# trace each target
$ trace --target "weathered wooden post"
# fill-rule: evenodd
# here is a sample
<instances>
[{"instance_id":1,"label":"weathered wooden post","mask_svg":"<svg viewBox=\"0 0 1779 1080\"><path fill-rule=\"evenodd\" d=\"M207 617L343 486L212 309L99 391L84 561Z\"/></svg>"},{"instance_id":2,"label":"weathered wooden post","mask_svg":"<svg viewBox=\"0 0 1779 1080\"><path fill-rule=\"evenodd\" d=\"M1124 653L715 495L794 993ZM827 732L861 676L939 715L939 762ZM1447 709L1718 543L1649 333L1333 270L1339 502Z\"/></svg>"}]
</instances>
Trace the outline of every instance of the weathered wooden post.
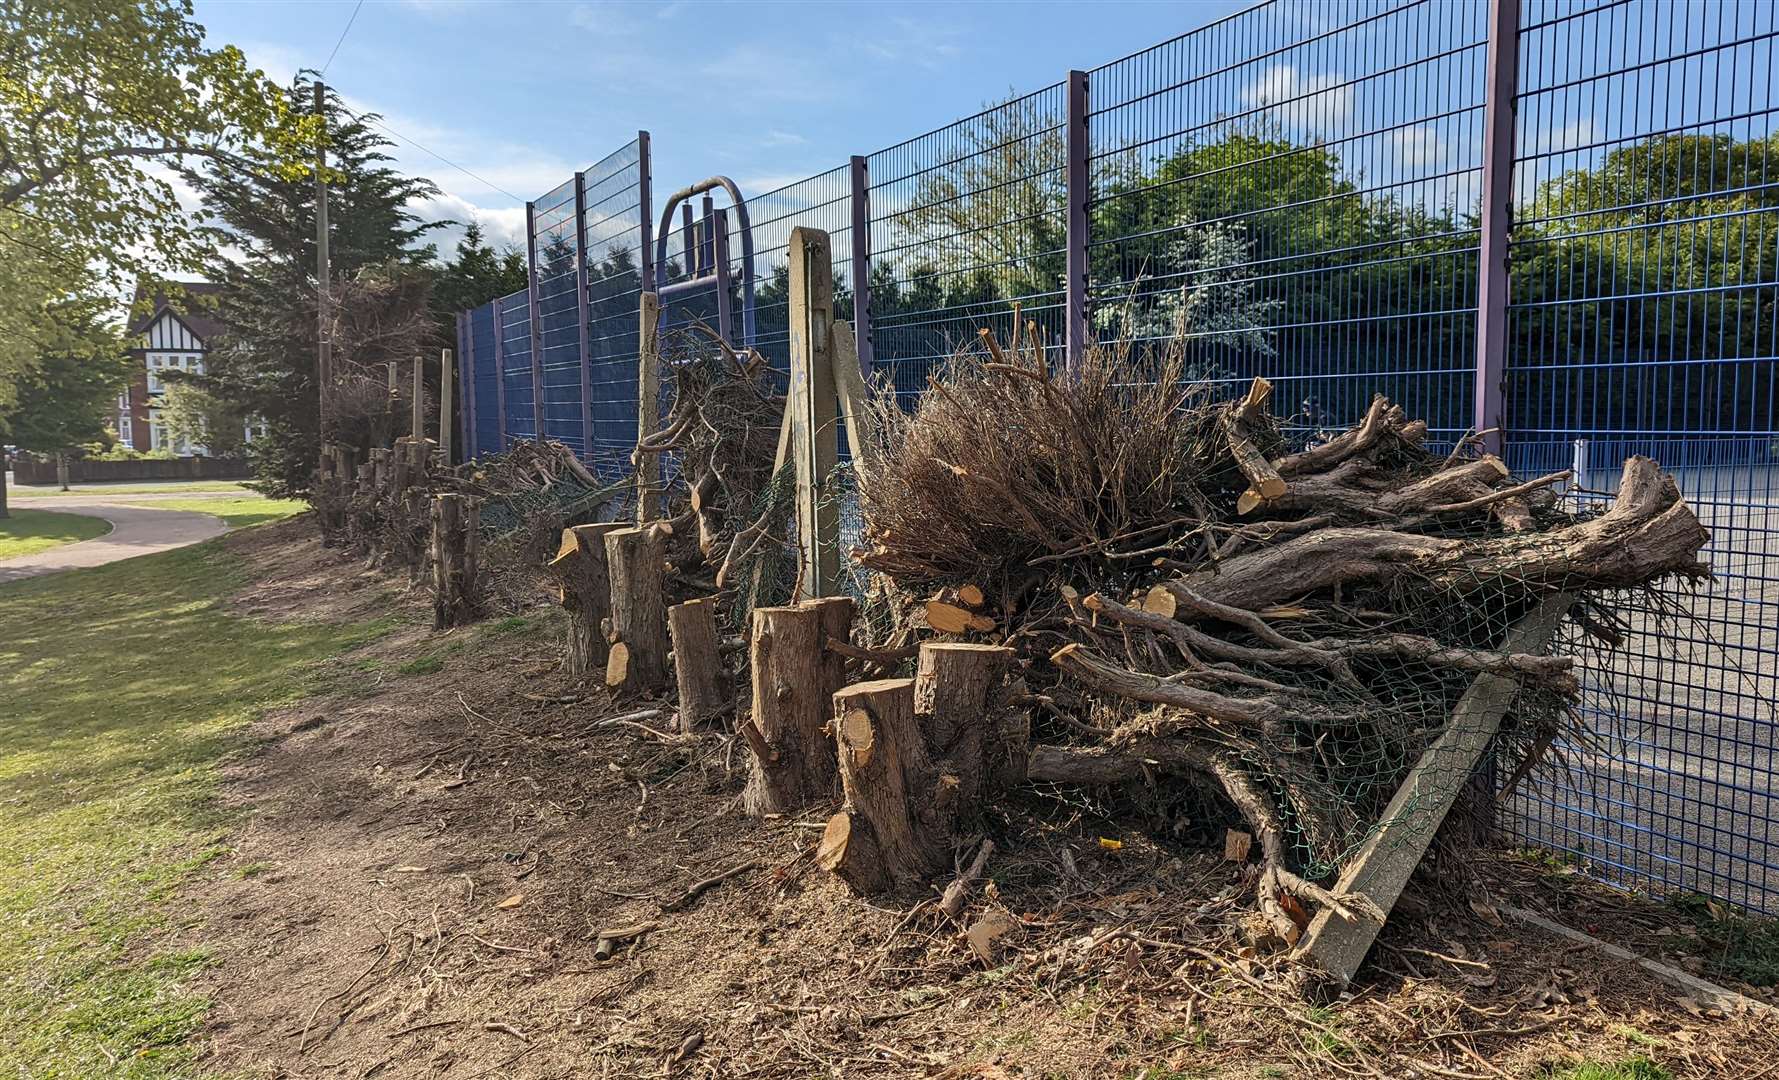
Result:
<instances>
[{"instance_id":1,"label":"weathered wooden post","mask_svg":"<svg viewBox=\"0 0 1779 1080\"><path fill-rule=\"evenodd\" d=\"M796 475L795 513L798 530L800 582L806 596L829 596L839 590L838 505L826 487L839 461L832 337L833 315L833 289L830 240L825 232L800 226L792 229L788 250L790 358L790 394L787 406L793 417L792 436Z\"/></svg>"},{"instance_id":2,"label":"weathered wooden post","mask_svg":"<svg viewBox=\"0 0 1779 1080\"><path fill-rule=\"evenodd\" d=\"M424 441L424 397L423 362L421 357L416 356L413 361L413 368L410 434L417 441Z\"/></svg>"},{"instance_id":3,"label":"weathered wooden post","mask_svg":"<svg viewBox=\"0 0 1779 1080\"><path fill-rule=\"evenodd\" d=\"M608 658L608 645L605 624L610 614L611 590L605 536L626 527L621 523L597 523L563 529L558 554L547 567L559 583L561 604L568 614L564 668L569 675L578 677L605 671Z\"/></svg>"},{"instance_id":4,"label":"weathered wooden post","mask_svg":"<svg viewBox=\"0 0 1779 1080\"><path fill-rule=\"evenodd\" d=\"M467 624L480 614L481 604L479 576L479 501L471 497L452 493L432 496L431 505L431 557L434 597L435 630Z\"/></svg>"},{"instance_id":5,"label":"weathered wooden post","mask_svg":"<svg viewBox=\"0 0 1779 1080\"><path fill-rule=\"evenodd\" d=\"M443 467L450 468L454 463L454 457L455 371L451 349L446 348L441 351L441 382L438 434L438 444L443 456Z\"/></svg>"},{"instance_id":6,"label":"weathered wooden post","mask_svg":"<svg viewBox=\"0 0 1779 1080\"><path fill-rule=\"evenodd\" d=\"M657 293L643 292L639 304L640 330L639 338L637 431L639 442L655 432L660 422L660 366L659 343L660 301ZM664 493L661 489L662 462L659 455L638 453L632 456L637 494L637 523L642 524L658 519L663 511Z\"/></svg>"},{"instance_id":7,"label":"weathered wooden post","mask_svg":"<svg viewBox=\"0 0 1779 1080\"><path fill-rule=\"evenodd\" d=\"M627 692L656 693L666 686L668 649L663 581L665 524L655 523L608 532L604 537L610 580L610 647L607 658L607 686Z\"/></svg>"},{"instance_id":8,"label":"weathered wooden post","mask_svg":"<svg viewBox=\"0 0 1779 1080\"><path fill-rule=\"evenodd\" d=\"M731 708L732 687L720 653L716 617L717 599L705 596L668 608L668 622L677 687L679 692L681 729L689 732L709 722Z\"/></svg>"}]
</instances>

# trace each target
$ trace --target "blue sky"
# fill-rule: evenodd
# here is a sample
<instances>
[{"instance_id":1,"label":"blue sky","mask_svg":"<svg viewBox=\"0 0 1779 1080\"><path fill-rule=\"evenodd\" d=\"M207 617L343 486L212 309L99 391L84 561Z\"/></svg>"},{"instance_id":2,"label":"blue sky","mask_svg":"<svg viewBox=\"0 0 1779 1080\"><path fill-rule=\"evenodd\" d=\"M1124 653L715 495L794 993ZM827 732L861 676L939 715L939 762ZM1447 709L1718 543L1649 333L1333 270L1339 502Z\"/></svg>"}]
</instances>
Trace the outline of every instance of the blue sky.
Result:
<instances>
[{"instance_id":1,"label":"blue sky","mask_svg":"<svg viewBox=\"0 0 1779 1080\"><path fill-rule=\"evenodd\" d=\"M669 191L715 172L729 174L750 194L770 190L968 115L987 103L1057 81L1071 67L1091 68L1248 6L1248 0L1194 0L1166 3L832 3L667 2L435 0L366 0L326 75L351 106L381 112L392 129L464 167L479 180L401 142L393 152L406 170L432 178L446 194L424 216L479 219L500 240L523 238L523 200L538 196L647 128L652 134L657 191ZM212 44L233 43L276 79L324 63L352 14L355 0L197 0L196 13Z\"/></svg>"}]
</instances>

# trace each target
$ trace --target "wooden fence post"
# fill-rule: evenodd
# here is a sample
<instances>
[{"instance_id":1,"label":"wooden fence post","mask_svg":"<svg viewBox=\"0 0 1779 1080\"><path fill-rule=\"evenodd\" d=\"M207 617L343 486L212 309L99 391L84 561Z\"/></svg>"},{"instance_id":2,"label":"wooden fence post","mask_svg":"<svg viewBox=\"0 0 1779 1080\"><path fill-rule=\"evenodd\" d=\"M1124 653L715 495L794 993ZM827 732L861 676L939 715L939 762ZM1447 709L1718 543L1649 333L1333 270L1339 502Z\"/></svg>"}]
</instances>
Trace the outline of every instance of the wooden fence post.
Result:
<instances>
[{"instance_id":1,"label":"wooden fence post","mask_svg":"<svg viewBox=\"0 0 1779 1080\"><path fill-rule=\"evenodd\" d=\"M833 288L830 240L824 231L798 226L792 230L788 251L790 359L790 395L788 405L794 419L792 433L796 472L795 513L799 537L799 579L804 597L830 596L839 589L838 507L827 485L839 461L832 335L833 317Z\"/></svg>"},{"instance_id":2,"label":"wooden fence post","mask_svg":"<svg viewBox=\"0 0 1779 1080\"><path fill-rule=\"evenodd\" d=\"M455 403L454 368L451 348L441 350L441 384L438 433L438 444L443 454L444 465L448 468L454 464L453 449Z\"/></svg>"},{"instance_id":3,"label":"wooden fence post","mask_svg":"<svg viewBox=\"0 0 1779 1080\"><path fill-rule=\"evenodd\" d=\"M639 444L659 427L660 366L659 343L660 303L657 293L646 291L641 295L639 310L640 325L639 330L637 435ZM658 519L661 515L664 500L661 488L662 463L659 455L635 453L632 460L635 471L637 523L641 524Z\"/></svg>"}]
</instances>

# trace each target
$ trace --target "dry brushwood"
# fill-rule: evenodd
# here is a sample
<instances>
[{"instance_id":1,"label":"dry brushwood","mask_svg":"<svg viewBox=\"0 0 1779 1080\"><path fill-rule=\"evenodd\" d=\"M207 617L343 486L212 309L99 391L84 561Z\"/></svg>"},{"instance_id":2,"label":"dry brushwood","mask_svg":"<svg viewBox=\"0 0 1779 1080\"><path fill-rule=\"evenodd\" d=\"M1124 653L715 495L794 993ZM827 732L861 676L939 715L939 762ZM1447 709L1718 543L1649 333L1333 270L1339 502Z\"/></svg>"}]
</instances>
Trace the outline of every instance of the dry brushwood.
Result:
<instances>
[{"instance_id":1,"label":"dry brushwood","mask_svg":"<svg viewBox=\"0 0 1779 1080\"><path fill-rule=\"evenodd\" d=\"M1323 885L1373 830L1410 771L1423 768L1457 701L1478 677L1506 677L1517 690L1500 738L1509 758L1542 753L1573 715L1574 660L1503 649L1508 629L1549 598L1563 596L1571 617L1609 626L1616 590L1709 576L1697 555L1709 535L1652 460L1628 460L1613 507L1592 518L1560 509L1554 490L1566 473L1516 480L1497 457L1427 449L1428 427L1379 396L1356 427L1291 451L1266 407L1271 385L1258 379L1234 402L1182 382L1184 347L1140 354L1128 346L1089 348L1074 376L1051 374L1040 351L986 341L988 352L954 356L909 412L885 397L875 402L878 468L861 486L865 538L857 556L901 609L925 614L896 620L898 637L860 643L867 650L908 645L908 627L1011 647L1026 669L1018 699L1046 706L1024 772L1032 783L1112 784L1176 773L1222 797L1260 843L1259 908L1282 938L1294 941L1312 907L1358 918L1370 902ZM926 872L949 865L950 846L924 838ZM861 809L882 805L849 793L847 832L857 836ZM873 834L880 864L907 844ZM866 714L893 688L872 684Z\"/></svg>"}]
</instances>

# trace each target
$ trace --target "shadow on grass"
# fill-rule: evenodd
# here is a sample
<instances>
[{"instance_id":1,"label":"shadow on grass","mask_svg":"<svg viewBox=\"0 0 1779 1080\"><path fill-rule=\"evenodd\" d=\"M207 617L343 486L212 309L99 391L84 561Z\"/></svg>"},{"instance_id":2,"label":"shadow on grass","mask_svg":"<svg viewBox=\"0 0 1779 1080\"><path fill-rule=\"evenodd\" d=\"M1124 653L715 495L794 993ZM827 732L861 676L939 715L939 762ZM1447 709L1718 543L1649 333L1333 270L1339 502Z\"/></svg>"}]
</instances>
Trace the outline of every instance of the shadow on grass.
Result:
<instances>
[{"instance_id":1,"label":"shadow on grass","mask_svg":"<svg viewBox=\"0 0 1779 1080\"><path fill-rule=\"evenodd\" d=\"M205 959L188 954L140 956L138 935L165 921L157 903L193 869L220 854L227 818L214 806L218 763L245 746L245 726L265 707L298 697L315 662L368 641L388 625L271 624L230 614L222 601L244 578L241 566L215 542L0 587L0 702L0 949L0 1013L8 1017L9 1037L0 1041L0 1075L162 1077L179 1069L189 1059L183 1041L202 1016L204 1004L181 990L185 976Z\"/></svg>"}]
</instances>

